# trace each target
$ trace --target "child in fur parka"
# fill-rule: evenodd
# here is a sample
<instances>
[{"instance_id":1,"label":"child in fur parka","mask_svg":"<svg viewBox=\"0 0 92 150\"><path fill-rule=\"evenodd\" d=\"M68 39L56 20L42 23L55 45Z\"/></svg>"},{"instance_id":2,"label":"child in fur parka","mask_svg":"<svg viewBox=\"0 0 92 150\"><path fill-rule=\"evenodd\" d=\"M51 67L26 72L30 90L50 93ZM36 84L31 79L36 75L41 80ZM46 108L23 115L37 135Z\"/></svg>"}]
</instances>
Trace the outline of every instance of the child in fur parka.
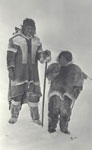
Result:
<instances>
[{"instance_id":1,"label":"child in fur parka","mask_svg":"<svg viewBox=\"0 0 92 150\"><path fill-rule=\"evenodd\" d=\"M83 72L82 72L81 68L77 65L72 63L72 53L68 51L62 51L59 55L57 61L59 63L54 63L49 66L46 72L47 77L50 82L50 88L48 96L49 97L48 110L48 132L50 132L51 133L56 131L57 124L59 120L59 123L61 132L65 133L66 134L70 134L70 132L68 130L68 122L69 122L73 106L75 102L83 88L84 79L87 79L87 75Z\"/></svg>"}]
</instances>

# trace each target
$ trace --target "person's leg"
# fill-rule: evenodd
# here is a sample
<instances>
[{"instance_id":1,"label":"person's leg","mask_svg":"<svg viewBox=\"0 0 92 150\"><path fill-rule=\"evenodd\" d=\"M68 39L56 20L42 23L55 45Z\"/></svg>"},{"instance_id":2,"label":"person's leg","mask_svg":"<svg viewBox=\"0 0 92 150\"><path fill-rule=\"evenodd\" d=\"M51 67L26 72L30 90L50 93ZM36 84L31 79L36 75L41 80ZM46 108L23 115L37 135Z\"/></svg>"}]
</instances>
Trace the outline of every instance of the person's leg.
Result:
<instances>
[{"instance_id":1,"label":"person's leg","mask_svg":"<svg viewBox=\"0 0 92 150\"><path fill-rule=\"evenodd\" d=\"M68 123L70 119L71 113L71 107L70 109L72 101L66 96L65 97L63 101L61 101L60 115L60 121L59 126L60 124L60 129L63 133L67 134L71 134L70 133L68 130Z\"/></svg>"},{"instance_id":2,"label":"person's leg","mask_svg":"<svg viewBox=\"0 0 92 150\"><path fill-rule=\"evenodd\" d=\"M58 118L60 106L61 101L60 101L59 97L54 95L55 96L53 96L49 99L48 108L48 132L50 132L51 133L56 131L57 124L58 122Z\"/></svg>"},{"instance_id":3,"label":"person's leg","mask_svg":"<svg viewBox=\"0 0 92 150\"><path fill-rule=\"evenodd\" d=\"M34 96L30 95L31 96L27 96L29 97L28 104L30 111L31 116L33 121L38 124L41 125L39 112L38 103L40 98L38 96Z\"/></svg>"},{"instance_id":4,"label":"person's leg","mask_svg":"<svg viewBox=\"0 0 92 150\"><path fill-rule=\"evenodd\" d=\"M11 100L11 108L10 106L11 113L11 117L9 121L10 124L12 124L16 123L19 115L19 112L21 108L21 101L23 96L19 96L14 98Z\"/></svg>"}]
</instances>

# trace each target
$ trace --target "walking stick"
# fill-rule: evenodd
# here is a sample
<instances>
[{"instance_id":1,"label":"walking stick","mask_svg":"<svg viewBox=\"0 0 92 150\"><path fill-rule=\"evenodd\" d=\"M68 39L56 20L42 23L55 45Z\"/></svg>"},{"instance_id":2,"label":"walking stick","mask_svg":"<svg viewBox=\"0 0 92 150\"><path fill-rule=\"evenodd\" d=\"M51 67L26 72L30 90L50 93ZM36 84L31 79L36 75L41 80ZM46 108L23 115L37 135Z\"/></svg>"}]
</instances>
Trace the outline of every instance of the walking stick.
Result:
<instances>
[{"instance_id":1,"label":"walking stick","mask_svg":"<svg viewBox=\"0 0 92 150\"><path fill-rule=\"evenodd\" d=\"M11 101L9 97L11 97L11 79L9 80L9 84L8 95L8 99L9 107L9 111L11 108Z\"/></svg>"},{"instance_id":2,"label":"walking stick","mask_svg":"<svg viewBox=\"0 0 92 150\"><path fill-rule=\"evenodd\" d=\"M44 109L45 99L45 95L46 83L46 73L47 65L47 61L45 64L45 69L44 80L43 93L42 106L42 126L43 128L44 120Z\"/></svg>"},{"instance_id":3,"label":"walking stick","mask_svg":"<svg viewBox=\"0 0 92 150\"><path fill-rule=\"evenodd\" d=\"M92 78L88 76L87 76L91 81L92 79Z\"/></svg>"}]
</instances>

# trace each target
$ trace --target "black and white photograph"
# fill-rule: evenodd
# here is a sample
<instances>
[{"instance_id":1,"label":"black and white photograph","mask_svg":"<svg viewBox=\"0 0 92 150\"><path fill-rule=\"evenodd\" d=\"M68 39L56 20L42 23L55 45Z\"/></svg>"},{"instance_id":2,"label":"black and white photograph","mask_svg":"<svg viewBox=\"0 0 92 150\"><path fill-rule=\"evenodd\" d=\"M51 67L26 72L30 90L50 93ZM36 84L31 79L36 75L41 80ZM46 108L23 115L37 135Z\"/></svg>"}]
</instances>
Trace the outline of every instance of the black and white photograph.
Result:
<instances>
[{"instance_id":1,"label":"black and white photograph","mask_svg":"<svg viewBox=\"0 0 92 150\"><path fill-rule=\"evenodd\" d=\"M92 150L92 1L90 0L18 0L0 0L0 150Z\"/></svg>"}]
</instances>

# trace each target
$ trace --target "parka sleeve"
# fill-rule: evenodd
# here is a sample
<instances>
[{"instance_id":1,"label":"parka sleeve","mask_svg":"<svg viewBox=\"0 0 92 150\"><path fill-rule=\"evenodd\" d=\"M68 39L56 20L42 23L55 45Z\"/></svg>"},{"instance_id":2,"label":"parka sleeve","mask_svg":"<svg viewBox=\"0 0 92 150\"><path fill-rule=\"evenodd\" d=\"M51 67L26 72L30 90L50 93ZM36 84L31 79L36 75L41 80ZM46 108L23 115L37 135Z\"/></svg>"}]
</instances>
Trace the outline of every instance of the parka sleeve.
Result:
<instances>
[{"instance_id":1,"label":"parka sleeve","mask_svg":"<svg viewBox=\"0 0 92 150\"><path fill-rule=\"evenodd\" d=\"M42 42L41 44L40 42L40 46L39 44L37 54L37 58L40 62L40 59L43 54Z\"/></svg>"},{"instance_id":2,"label":"parka sleeve","mask_svg":"<svg viewBox=\"0 0 92 150\"><path fill-rule=\"evenodd\" d=\"M59 74L60 70L60 68L57 63L52 63L54 64L49 65L46 71L46 77L49 79L47 80L51 80L51 81Z\"/></svg>"},{"instance_id":3,"label":"parka sleeve","mask_svg":"<svg viewBox=\"0 0 92 150\"><path fill-rule=\"evenodd\" d=\"M13 45L13 39L11 39L13 38L9 39L9 41L7 53L7 67L8 69L12 67L15 67L15 59L17 51L17 47Z\"/></svg>"},{"instance_id":4,"label":"parka sleeve","mask_svg":"<svg viewBox=\"0 0 92 150\"><path fill-rule=\"evenodd\" d=\"M51 54L50 50L43 50L42 46L42 42L41 44L39 37L38 39L38 43L37 56L37 60L41 61L39 62L41 63L50 62L51 58Z\"/></svg>"}]
</instances>

